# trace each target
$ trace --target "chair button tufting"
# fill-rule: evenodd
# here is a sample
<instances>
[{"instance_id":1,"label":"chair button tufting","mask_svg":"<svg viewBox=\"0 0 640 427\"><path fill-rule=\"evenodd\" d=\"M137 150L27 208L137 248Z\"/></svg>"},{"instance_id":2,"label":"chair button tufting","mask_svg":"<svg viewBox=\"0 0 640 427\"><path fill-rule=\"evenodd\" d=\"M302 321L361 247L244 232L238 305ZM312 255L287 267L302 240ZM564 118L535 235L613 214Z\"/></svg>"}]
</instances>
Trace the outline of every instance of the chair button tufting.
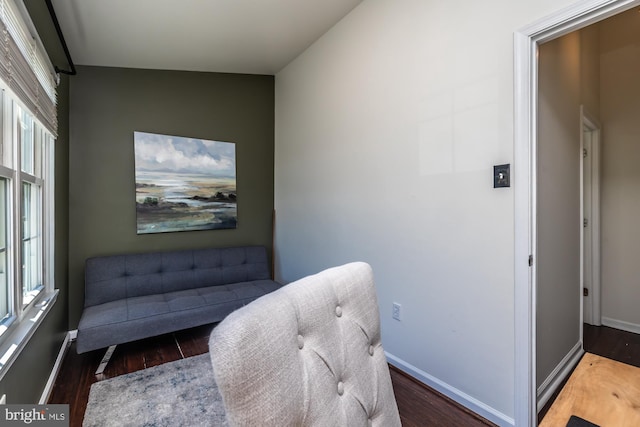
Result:
<instances>
[{"instance_id":1,"label":"chair button tufting","mask_svg":"<svg viewBox=\"0 0 640 427\"><path fill-rule=\"evenodd\" d=\"M369 351L368 349L370 356L372 356L374 355L374 349L373 345L370 345L369 347Z\"/></svg>"},{"instance_id":2,"label":"chair button tufting","mask_svg":"<svg viewBox=\"0 0 640 427\"><path fill-rule=\"evenodd\" d=\"M341 317L342 315L342 308L339 306L337 306L336 309L336 313L337 317Z\"/></svg>"},{"instance_id":3,"label":"chair button tufting","mask_svg":"<svg viewBox=\"0 0 640 427\"><path fill-rule=\"evenodd\" d=\"M299 349L303 349L304 345L303 339L302 335L298 335L297 339L298 343L298 347Z\"/></svg>"},{"instance_id":4,"label":"chair button tufting","mask_svg":"<svg viewBox=\"0 0 640 427\"><path fill-rule=\"evenodd\" d=\"M337 389L338 395L342 396L344 392L344 386L343 382L339 381L337 385Z\"/></svg>"}]
</instances>

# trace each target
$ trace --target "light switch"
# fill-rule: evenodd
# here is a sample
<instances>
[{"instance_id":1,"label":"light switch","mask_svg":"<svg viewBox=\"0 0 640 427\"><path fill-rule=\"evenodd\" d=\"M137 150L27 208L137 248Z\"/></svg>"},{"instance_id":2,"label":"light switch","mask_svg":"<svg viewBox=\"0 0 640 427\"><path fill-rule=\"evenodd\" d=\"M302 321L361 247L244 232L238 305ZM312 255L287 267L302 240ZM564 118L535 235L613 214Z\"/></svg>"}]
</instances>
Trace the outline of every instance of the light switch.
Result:
<instances>
[{"instance_id":1,"label":"light switch","mask_svg":"<svg viewBox=\"0 0 640 427\"><path fill-rule=\"evenodd\" d=\"M494 165L494 188L510 187L510 164L505 164L501 165Z\"/></svg>"}]
</instances>

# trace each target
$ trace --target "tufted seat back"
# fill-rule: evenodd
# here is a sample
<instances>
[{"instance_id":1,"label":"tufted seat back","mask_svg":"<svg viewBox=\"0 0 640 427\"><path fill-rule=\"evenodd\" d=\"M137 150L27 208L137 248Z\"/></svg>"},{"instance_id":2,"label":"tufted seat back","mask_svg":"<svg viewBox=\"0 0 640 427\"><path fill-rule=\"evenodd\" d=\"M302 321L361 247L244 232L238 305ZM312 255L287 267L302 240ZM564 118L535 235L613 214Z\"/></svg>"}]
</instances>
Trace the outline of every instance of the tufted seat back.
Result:
<instances>
[{"instance_id":1,"label":"tufted seat back","mask_svg":"<svg viewBox=\"0 0 640 427\"><path fill-rule=\"evenodd\" d=\"M213 330L209 343L214 375L224 401L230 426L328 426L375 426L386 427L401 426L387 363L381 342L378 306L371 268L367 263L351 263L304 278L260 298L231 314Z\"/></svg>"},{"instance_id":2,"label":"tufted seat back","mask_svg":"<svg viewBox=\"0 0 640 427\"><path fill-rule=\"evenodd\" d=\"M243 247L215 248L106 256L93 257L86 260L85 279L85 307L97 305L133 297L164 294L169 292L258 280L270 279L270 271L266 248L258 246L247 246Z\"/></svg>"}]
</instances>

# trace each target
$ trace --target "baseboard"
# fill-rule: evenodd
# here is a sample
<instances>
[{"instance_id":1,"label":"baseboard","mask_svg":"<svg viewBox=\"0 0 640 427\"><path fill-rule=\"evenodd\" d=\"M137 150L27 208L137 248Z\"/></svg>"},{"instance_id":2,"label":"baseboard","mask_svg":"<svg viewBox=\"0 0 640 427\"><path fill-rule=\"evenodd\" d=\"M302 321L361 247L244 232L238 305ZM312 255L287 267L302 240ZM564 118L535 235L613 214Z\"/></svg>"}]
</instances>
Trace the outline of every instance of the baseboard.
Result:
<instances>
[{"instance_id":1,"label":"baseboard","mask_svg":"<svg viewBox=\"0 0 640 427\"><path fill-rule=\"evenodd\" d=\"M554 393L577 364L584 353L582 341L579 341L569 352L556 367L538 388L537 393L537 412L539 412L546 404L553 395Z\"/></svg>"},{"instance_id":2,"label":"baseboard","mask_svg":"<svg viewBox=\"0 0 640 427\"><path fill-rule=\"evenodd\" d=\"M70 339L71 342L75 341L77 337L77 329L69 331L69 335Z\"/></svg>"},{"instance_id":3,"label":"baseboard","mask_svg":"<svg viewBox=\"0 0 640 427\"><path fill-rule=\"evenodd\" d=\"M58 374L62 364L62 362L67 351L71 344L72 339L71 337L73 331L69 331L66 335L59 352L49 377L44 389L39 400L39 404L46 404L49 398L55 382L55 380Z\"/></svg>"},{"instance_id":4,"label":"baseboard","mask_svg":"<svg viewBox=\"0 0 640 427\"><path fill-rule=\"evenodd\" d=\"M614 319L602 316L601 321L602 325L629 332L635 333L636 334L640 334L640 325L624 321Z\"/></svg>"},{"instance_id":5,"label":"baseboard","mask_svg":"<svg viewBox=\"0 0 640 427\"><path fill-rule=\"evenodd\" d=\"M440 380L395 356L385 351L388 363L419 380L426 385L432 388L479 415L501 427L514 426L516 421L513 418L508 416L450 385Z\"/></svg>"}]
</instances>

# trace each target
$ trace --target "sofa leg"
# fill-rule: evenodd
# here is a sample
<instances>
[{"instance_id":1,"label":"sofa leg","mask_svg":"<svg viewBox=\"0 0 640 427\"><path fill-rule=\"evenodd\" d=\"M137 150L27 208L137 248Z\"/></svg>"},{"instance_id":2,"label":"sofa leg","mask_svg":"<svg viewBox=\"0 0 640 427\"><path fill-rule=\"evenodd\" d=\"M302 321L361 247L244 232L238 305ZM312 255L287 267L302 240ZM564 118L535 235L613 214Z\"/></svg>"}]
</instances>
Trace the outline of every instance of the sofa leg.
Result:
<instances>
[{"instance_id":1,"label":"sofa leg","mask_svg":"<svg viewBox=\"0 0 640 427\"><path fill-rule=\"evenodd\" d=\"M116 346L117 345L111 345L113 346L109 346L98 367L96 371L95 370L95 375L101 375L104 371L107 365L115 350Z\"/></svg>"}]
</instances>

